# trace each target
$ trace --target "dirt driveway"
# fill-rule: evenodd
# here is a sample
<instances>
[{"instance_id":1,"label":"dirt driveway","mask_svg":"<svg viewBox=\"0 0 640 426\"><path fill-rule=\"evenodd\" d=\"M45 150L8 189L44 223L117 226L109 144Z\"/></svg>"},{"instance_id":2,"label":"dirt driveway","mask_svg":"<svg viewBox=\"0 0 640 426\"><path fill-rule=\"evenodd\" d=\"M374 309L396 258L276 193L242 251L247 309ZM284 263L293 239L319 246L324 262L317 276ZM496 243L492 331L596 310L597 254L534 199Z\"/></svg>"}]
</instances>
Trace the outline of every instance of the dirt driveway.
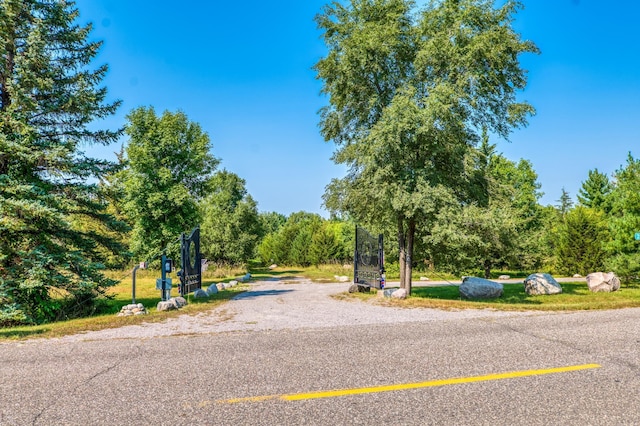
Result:
<instances>
[{"instance_id":1,"label":"dirt driveway","mask_svg":"<svg viewBox=\"0 0 640 426\"><path fill-rule=\"evenodd\" d=\"M535 315L535 313L505 312L482 310L443 311L435 309L415 308L411 309L387 307L356 300L339 300L331 296L347 291L350 283L317 284L305 279L289 280L283 281L258 281L250 284L250 290L237 296L228 302L210 311L191 316L184 315L159 323L142 324L79 334L60 338L62 341L153 338L162 336L255 331L376 324L388 324L445 320L484 317L499 317L523 315Z\"/></svg>"}]
</instances>

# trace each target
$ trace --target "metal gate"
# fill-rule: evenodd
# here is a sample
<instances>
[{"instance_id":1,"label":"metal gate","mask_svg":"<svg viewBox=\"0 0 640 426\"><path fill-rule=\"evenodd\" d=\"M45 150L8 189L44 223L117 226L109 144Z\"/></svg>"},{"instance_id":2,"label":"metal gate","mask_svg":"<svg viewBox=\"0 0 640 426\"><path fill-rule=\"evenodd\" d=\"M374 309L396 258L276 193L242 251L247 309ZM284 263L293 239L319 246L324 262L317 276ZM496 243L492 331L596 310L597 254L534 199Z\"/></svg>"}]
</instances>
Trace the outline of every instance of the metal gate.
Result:
<instances>
[{"instance_id":1,"label":"metal gate","mask_svg":"<svg viewBox=\"0 0 640 426\"><path fill-rule=\"evenodd\" d=\"M354 283L356 284L368 286L380 289L384 288L385 282L383 239L382 233L376 238L362 228L356 226L356 231L354 261Z\"/></svg>"},{"instance_id":2,"label":"metal gate","mask_svg":"<svg viewBox=\"0 0 640 426\"><path fill-rule=\"evenodd\" d=\"M197 289L201 288L202 284L202 268L200 250L200 227L194 229L189 237L184 234L181 235L181 264L182 270L180 274L180 294L185 295Z\"/></svg>"}]
</instances>

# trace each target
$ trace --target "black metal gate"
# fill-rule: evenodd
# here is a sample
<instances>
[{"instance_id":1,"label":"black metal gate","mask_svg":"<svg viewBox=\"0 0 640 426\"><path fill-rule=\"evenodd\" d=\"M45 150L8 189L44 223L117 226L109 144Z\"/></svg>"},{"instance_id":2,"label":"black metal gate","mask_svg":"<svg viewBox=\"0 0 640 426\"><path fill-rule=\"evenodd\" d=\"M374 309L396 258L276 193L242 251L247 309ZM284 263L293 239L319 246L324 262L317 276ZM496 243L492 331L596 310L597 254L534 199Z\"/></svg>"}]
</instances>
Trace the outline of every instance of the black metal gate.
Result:
<instances>
[{"instance_id":1,"label":"black metal gate","mask_svg":"<svg viewBox=\"0 0 640 426\"><path fill-rule=\"evenodd\" d=\"M197 289L201 288L202 284L202 268L200 250L200 227L194 229L189 237L184 234L181 235L181 264L182 270L180 274L180 294L185 295Z\"/></svg>"},{"instance_id":2,"label":"black metal gate","mask_svg":"<svg viewBox=\"0 0 640 426\"><path fill-rule=\"evenodd\" d=\"M379 289L384 288L385 282L385 278L383 240L383 235L381 234L376 238L362 228L356 226L356 232L354 260L354 283L372 287Z\"/></svg>"}]
</instances>

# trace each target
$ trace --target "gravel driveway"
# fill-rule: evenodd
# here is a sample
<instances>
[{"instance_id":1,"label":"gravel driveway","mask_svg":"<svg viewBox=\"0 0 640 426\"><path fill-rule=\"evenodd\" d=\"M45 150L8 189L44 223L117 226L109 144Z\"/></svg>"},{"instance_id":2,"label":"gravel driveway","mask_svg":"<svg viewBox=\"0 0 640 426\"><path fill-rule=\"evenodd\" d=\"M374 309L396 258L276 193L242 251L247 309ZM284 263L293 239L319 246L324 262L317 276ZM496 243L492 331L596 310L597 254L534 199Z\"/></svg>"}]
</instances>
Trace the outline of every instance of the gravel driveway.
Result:
<instances>
[{"instance_id":1,"label":"gravel driveway","mask_svg":"<svg viewBox=\"0 0 640 426\"><path fill-rule=\"evenodd\" d=\"M444 311L435 309L417 308L410 309L381 306L357 300L337 300L331 296L348 290L349 283L317 284L305 279L297 279L282 281L258 281L250 284L250 290L237 296L228 302L210 311L191 316L184 315L159 323L151 323L90 332L59 338L62 341L151 338L165 336L245 331L255 331L343 326L350 325L385 324L461 319L466 318L533 315L537 313L505 312L486 310L474 310Z\"/></svg>"}]
</instances>

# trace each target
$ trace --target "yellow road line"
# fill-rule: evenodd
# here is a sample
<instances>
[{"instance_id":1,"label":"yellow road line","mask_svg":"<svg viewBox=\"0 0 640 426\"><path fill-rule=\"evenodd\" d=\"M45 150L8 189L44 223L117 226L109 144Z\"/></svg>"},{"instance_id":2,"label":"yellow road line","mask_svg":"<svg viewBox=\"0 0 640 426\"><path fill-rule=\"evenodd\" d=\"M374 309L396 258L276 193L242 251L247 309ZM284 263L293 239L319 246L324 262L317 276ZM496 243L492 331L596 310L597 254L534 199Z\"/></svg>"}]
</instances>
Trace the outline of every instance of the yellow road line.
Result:
<instances>
[{"instance_id":1,"label":"yellow road line","mask_svg":"<svg viewBox=\"0 0 640 426\"><path fill-rule=\"evenodd\" d=\"M591 369L600 368L601 366L597 364L585 364L580 365L546 369L517 371L479 376L454 378L414 383L369 387L316 392L292 394L271 395L220 400L216 403L223 404L230 404L252 402L260 402L277 399L285 401L294 401L337 397L351 395L366 394L395 391L451 385L469 383L526 377L561 373Z\"/></svg>"}]
</instances>

